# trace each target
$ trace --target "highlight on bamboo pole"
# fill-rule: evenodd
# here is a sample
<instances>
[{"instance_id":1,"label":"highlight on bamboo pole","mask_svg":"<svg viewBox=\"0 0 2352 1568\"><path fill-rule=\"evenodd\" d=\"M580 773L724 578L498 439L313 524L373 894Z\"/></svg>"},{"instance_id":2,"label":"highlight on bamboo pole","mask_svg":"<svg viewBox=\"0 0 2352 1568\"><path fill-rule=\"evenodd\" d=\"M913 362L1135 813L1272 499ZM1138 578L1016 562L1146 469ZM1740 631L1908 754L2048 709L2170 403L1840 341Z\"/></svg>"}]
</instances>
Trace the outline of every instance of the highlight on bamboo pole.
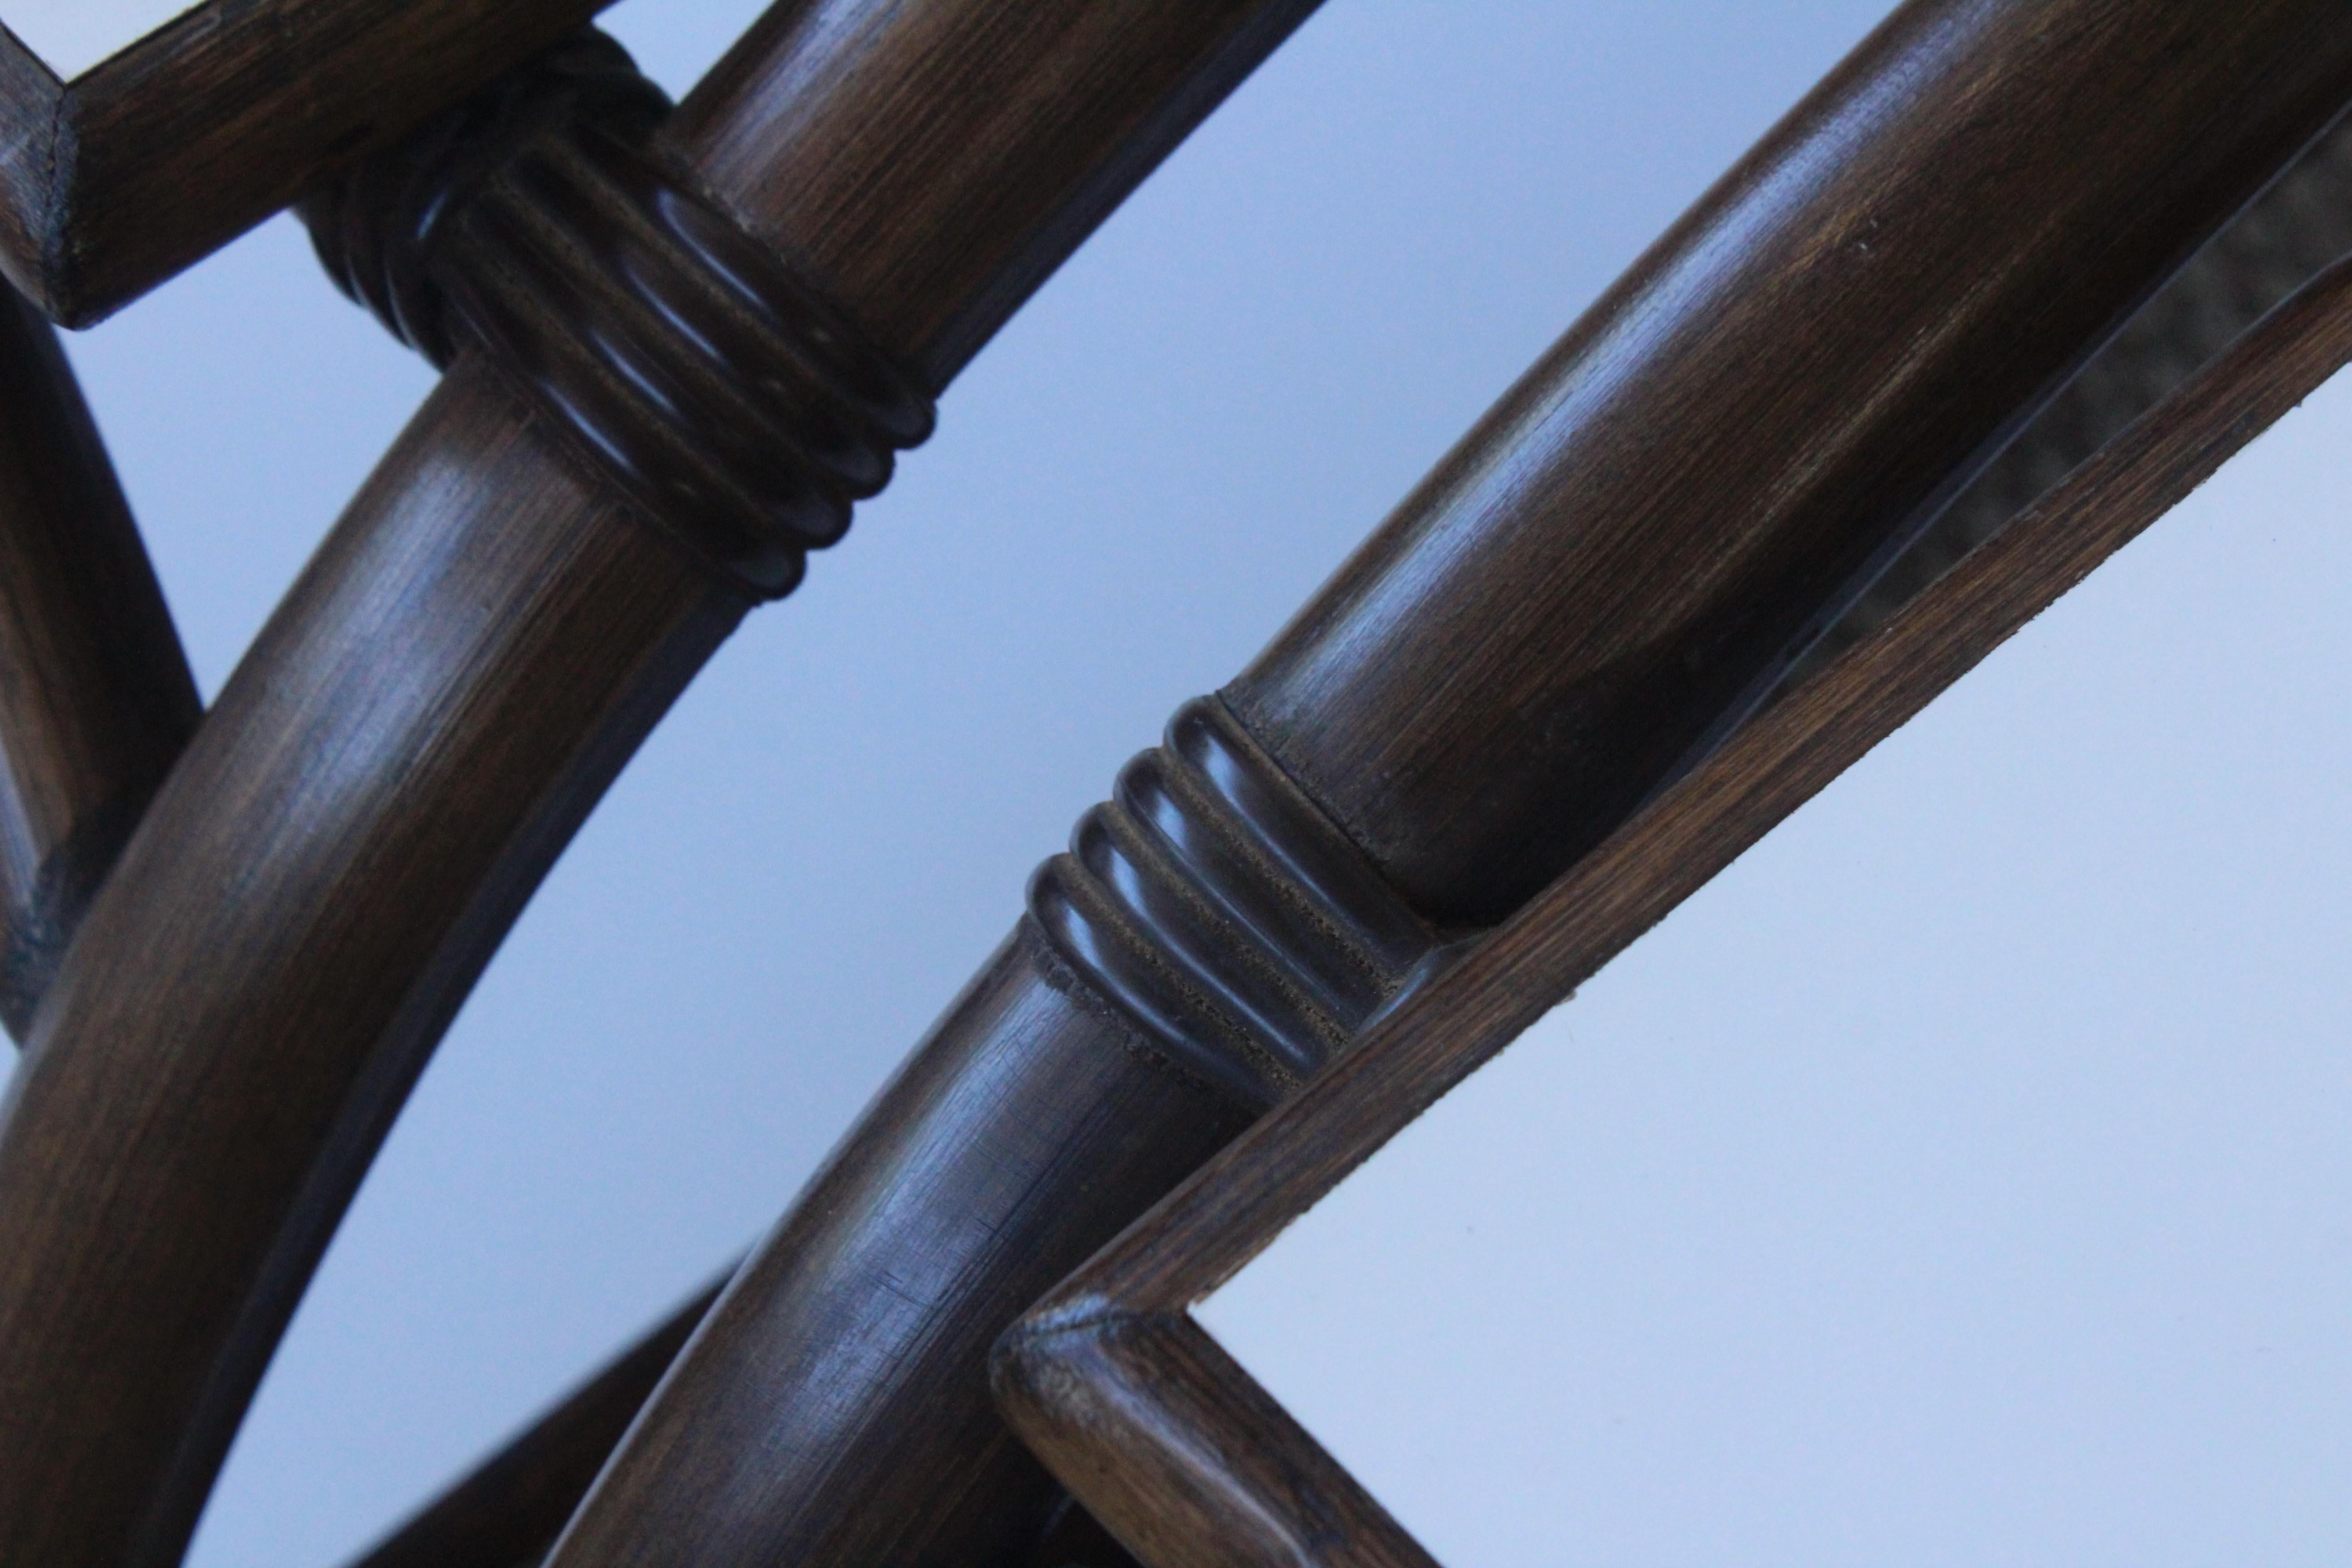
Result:
<instances>
[{"instance_id":1,"label":"highlight on bamboo pole","mask_svg":"<svg viewBox=\"0 0 2352 1568\"><path fill-rule=\"evenodd\" d=\"M1000 1342L992 1369L999 1402L1032 1447L1150 1568L1430 1568L1434 1560L1189 1314L1383 1144L1789 815L2210 477L2234 454L2352 360L2352 259L2334 265L1958 564L1798 682L1496 930L1461 950L1447 971L1369 1030L1360 1044L1052 1291Z\"/></svg>"},{"instance_id":2,"label":"highlight on bamboo pole","mask_svg":"<svg viewBox=\"0 0 2352 1568\"><path fill-rule=\"evenodd\" d=\"M352 1191L434 1044L533 888L643 736L756 599L788 587L799 555L838 536L848 501L887 479L890 449L927 428L929 400L1084 237L1312 7L1307 0L1226 0L1138 11L1066 0L1011 8L980 0L819 0L778 6L661 125L597 63L514 79L374 169L385 258L424 279L465 333L449 373L331 532L239 667L97 899L37 1019L0 1128L0 1561L89 1568L155 1568L176 1561L262 1369ZM451 284L412 247L448 234L491 264ZM415 205L408 175L438 169L482 196L479 209ZM471 131L504 146L511 164L437 147ZM418 231L426 212L458 227Z\"/></svg>"},{"instance_id":3,"label":"highlight on bamboo pole","mask_svg":"<svg viewBox=\"0 0 2352 1568\"><path fill-rule=\"evenodd\" d=\"M201 703L163 595L110 461L54 332L28 303L0 284L0 1021L20 1040L92 896L201 717Z\"/></svg>"},{"instance_id":4,"label":"highlight on bamboo pole","mask_svg":"<svg viewBox=\"0 0 2352 1568\"><path fill-rule=\"evenodd\" d=\"M2352 122L2339 120L2263 195L2239 215L2151 298L1888 568L1859 590L1859 601L1795 665L1776 694L1794 688L1834 655L1872 632L1969 550L1975 548L2216 357L2267 310L2352 248ZM1060 1502L1036 1551L1035 1568L1118 1563L1125 1556L1079 1506ZM492 1531L504 1510L487 1500L503 1484L538 1495L536 1481L520 1479L502 1453L453 1488L478 1500L474 1513ZM447 1534L436 1537L442 1551L466 1552L467 1544ZM536 1446L537 1434L526 1433L516 1447ZM561 1409L547 1420L568 1421Z\"/></svg>"},{"instance_id":5,"label":"highlight on bamboo pole","mask_svg":"<svg viewBox=\"0 0 2352 1568\"><path fill-rule=\"evenodd\" d=\"M1406 995L1444 944L1500 921L1606 840L1759 681L1783 670L1875 560L1916 531L2174 270L2326 125L2352 93L2352 28L2325 5L2143 5L1951 2L1905 5L1579 322L1233 685L1181 710L1031 884L1026 914L741 1272L611 1463L551 1558L555 1568L987 1559L1047 1505L1051 1484L997 1423L983 1385L987 1347L1022 1309Z\"/></svg>"}]
</instances>

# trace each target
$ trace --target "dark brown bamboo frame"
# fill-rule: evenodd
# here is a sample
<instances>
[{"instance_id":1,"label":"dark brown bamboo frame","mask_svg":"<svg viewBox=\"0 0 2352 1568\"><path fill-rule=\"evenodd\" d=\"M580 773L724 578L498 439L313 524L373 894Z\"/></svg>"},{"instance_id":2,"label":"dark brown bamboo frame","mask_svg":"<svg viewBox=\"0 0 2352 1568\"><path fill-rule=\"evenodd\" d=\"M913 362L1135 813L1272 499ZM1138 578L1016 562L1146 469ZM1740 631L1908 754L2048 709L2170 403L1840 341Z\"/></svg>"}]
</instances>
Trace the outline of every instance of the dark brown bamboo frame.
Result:
<instances>
[{"instance_id":1,"label":"dark brown bamboo frame","mask_svg":"<svg viewBox=\"0 0 2352 1568\"><path fill-rule=\"evenodd\" d=\"M2191 369L2233 346L2272 305L2281 303L2330 258L2352 251L2352 124L2341 121L2182 269L1981 474L1823 641L1822 651L1842 651L1873 630L1938 572L2016 517L2019 510L2179 389ZM527 1430L400 1532L395 1546L428 1541L438 1558L460 1568L503 1568L513 1537L457 1538L450 1522L478 1517L484 1489L496 1483L530 1500L523 1510L541 1520L541 1542L551 1542L562 1521L542 1506L560 1472L579 1493L589 1478L570 1467L577 1435L599 1429L593 1413L616 1396L613 1381L602 1378ZM1082 1511L1069 1515L1040 1549L1039 1564L1108 1562L1115 1552ZM1822 661L1809 654L1792 681ZM639 1361L634 1349L622 1364Z\"/></svg>"},{"instance_id":2,"label":"dark brown bamboo frame","mask_svg":"<svg viewBox=\"0 0 2352 1568\"><path fill-rule=\"evenodd\" d=\"M1334 1550L1411 1562L1413 1548L1315 1453L1238 1436L1286 1423L1181 1316L1184 1306L1378 1141L1720 865L2285 404L2336 344L2337 276L2266 325L2273 366L2234 353L1953 577L1710 753L1724 723L1875 550L1982 455L2343 101L2352 50L2316 0L2256 0L2224 16L2182 0L1910 5L1832 86L1869 89L1870 115L1826 89L1709 198L1239 683L1192 710L1040 879L1026 920L823 1179L715 1306L555 1551L562 1565L999 1554L1045 1512L1052 1491L988 1411L981 1363L1015 1314L1274 1101L1272 1119L1032 1319L1000 1365L1015 1417L1129 1538L1155 1552ZM0 1553L37 1563L161 1564L174 1555L268 1346L406 1084L520 903L629 751L749 605L743 586L656 524L678 522L579 446L544 378L486 332L436 394L264 635L150 811L41 1010L0 1140ZM1113 18L1086 0L812 0L772 12L670 121L663 191L824 299L816 327L934 393L1155 161L1311 8L1311 0L1221 0ZM597 1384L434 1518L421 1551L544 1544L510 1507L575 1489L664 1355L666 1338ZM1674 443L1696 409L1768 416L1708 471L1629 479L1586 431L1543 423L1589 352L1641 392L1597 409L1633 443ZM1968 146L1979 172L2034 165L2090 254L2064 256L2036 213L1964 213L1924 189L1916 145ZM1877 350L1884 313L1939 318L1983 351L1957 393ZM49 211L33 260L121 270L45 298L69 318L169 259L57 237ZM803 1388L808 1350L877 1320L898 1311L902 1347ZM525 333L585 335L576 283L564 273L524 279ZM1956 300L1948 267L1975 241L2033 276ZM1566 603L1593 625L1575 649L1488 636ZM1982 142L1970 88L2026 57L2012 110ZM1409 982L1436 930L1501 923ZM2121 123L2130 132L2092 161L2057 132ZM1433 563L1413 529L1450 529L1477 548ZM1167 849L1137 826L1150 796L1181 821ZM1466 668L1488 710L1424 700ZM31 197L75 191L53 142ZM1775 352L1794 344L1828 357L1792 384ZM222 190L280 166L242 146ZM1481 461L1507 479L1491 508L1463 478ZM1647 657L1653 613L1683 645L1663 664ZM71 84L47 109L89 145ZM310 16L327 0L285 0L233 16ZM352 58L297 58L315 89ZM955 1265L911 1295L895 1270ZM1652 290L1638 332L1607 314ZM1568 539L1580 508L1619 532ZM1819 439L1811 471L1770 468ZM1544 815L1564 777L1580 813Z\"/></svg>"},{"instance_id":3,"label":"dark brown bamboo frame","mask_svg":"<svg viewBox=\"0 0 2352 1568\"><path fill-rule=\"evenodd\" d=\"M1354 1048L1074 1274L1001 1341L993 1372L1000 1405L1036 1453L1150 1568L1435 1568L1434 1561L1189 1314L1365 1160L1791 813L2173 506L2352 359L2352 260L2333 267L2053 491L1859 642L1783 695L1494 932L1454 952L1445 970L1373 1026Z\"/></svg>"},{"instance_id":4,"label":"dark brown bamboo frame","mask_svg":"<svg viewBox=\"0 0 2352 1568\"><path fill-rule=\"evenodd\" d=\"M0 1126L0 1209L15 1205L0 1281L0 1556L29 1563L163 1564L177 1558L246 1401L330 1230L431 1046L553 858L643 735L752 603L743 587L646 516L531 398L529 375L463 356L355 502L227 685L110 873L39 1010ZM790 268L926 393L940 389L1098 221L1312 8L1310 0L1213 0L1134 16L1076 0L1006 8L987 0L833 0L772 10L668 123L670 163L733 245ZM574 299L539 299L543 332L585 336ZM395 665L410 677L394 697L376 679Z\"/></svg>"},{"instance_id":5,"label":"dark brown bamboo frame","mask_svg":"<svg viewBox=\"0 0 2352 1568\"><path fill-rule=\"evenodd\" d=\"M0 27L0 272L58 323L86 327L286 206L330 168L404 132L594 15L613 0L206 0L68 82Z\"/></svg>"}]
</instances>

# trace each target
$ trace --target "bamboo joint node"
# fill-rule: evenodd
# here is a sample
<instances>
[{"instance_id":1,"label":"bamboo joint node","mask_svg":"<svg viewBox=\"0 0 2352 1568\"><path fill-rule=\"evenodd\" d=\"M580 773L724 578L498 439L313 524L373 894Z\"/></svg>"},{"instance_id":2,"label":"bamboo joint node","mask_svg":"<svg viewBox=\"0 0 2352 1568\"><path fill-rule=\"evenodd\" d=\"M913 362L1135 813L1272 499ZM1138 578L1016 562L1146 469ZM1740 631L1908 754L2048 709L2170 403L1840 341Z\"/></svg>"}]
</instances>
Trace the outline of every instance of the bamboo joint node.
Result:
<instances>
[{"instance_id":1,"label":"bamboo joint node","mask_svg":"<svg viewBox=\"0 0 2352 1568\"><path fill-rule=\"evenodd\" d=\"M1139 755L1119 773L1111 799L1082 816L1066 852L1045 862L1030 881L1027 912L1056 955L1177 1068L1257 1110L1273 1103L1340 1049L1436 946L1436 938L1355 846L1293 784L1218 698L1189 701L1171 721L1161 745Z\"/></svg>"},{"instance_id":2,"label":"bamboo joint node","mask_svg":"<svg viewBox=\"0 0 2352 1568\"><path fill-rule=\"evenodd\" d=\"M298 207L330 276L403 341L443 368L467 351L486 355L581 457L637 506L757 598L781 597L799 583L807 551L835 543L848 529L852 506L888 482L895 453L926 438L935 417L929 393L666 154L657 133L670 104L608 36L584 28L396 145L344 168Z\"/></svg>"}]
</instances>

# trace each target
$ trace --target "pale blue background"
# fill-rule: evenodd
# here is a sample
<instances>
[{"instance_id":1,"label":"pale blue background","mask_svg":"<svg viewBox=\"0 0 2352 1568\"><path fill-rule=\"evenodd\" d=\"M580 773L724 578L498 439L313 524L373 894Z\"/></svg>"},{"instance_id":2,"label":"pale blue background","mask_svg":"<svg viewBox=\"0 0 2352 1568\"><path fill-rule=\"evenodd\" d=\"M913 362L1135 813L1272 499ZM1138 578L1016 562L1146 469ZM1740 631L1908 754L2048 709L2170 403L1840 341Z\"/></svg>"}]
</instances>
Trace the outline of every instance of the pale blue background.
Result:
<instances>
[{"instance_id":1,"label":"pale blue background","mask_svg":"<svg viewBox=\"0 0 2352 1568\"><path fill-rule=\"evenodd\" d=\"M361 1546L758 1234L1016 913L1023 879L1178 701L1231 675L1513 375L1885 10L1873 1L1767 5L1724 0L1334 0L1056 278L945 399L940 434L788 604L758 614L653 738L527 913L393 1133L264 1387L194 1550L205 1568L326 1564ZM430 378L318 276L299 232L281 220L72 345L209 693ZM1534 1561L1688 1562L1691 1540L1746 1539L1772 1509L1804 1516L1808 1496L1738 1473L1673 1496L1665 1521L1637 1488L1607 1531L1570 1540L1542 1489L1507 1489ZM754 14L741 0L625 0L609 21L656 77L680 89ZM1998 1494L1944 1492L1893 1465L1883 1556L2004 1504ZM1497 1478L1590 1458L1527 1427L1465 1428L1465 1462ZM1409 1273L1439 1256L1461 1198L1436 1193L1385 1214L1390 1262ZM1665 1419L1732 1420L1697 1374L1641 1396ZM1832 851L1812 893L1826 904L1878 873ZM1627 1177L1612 1189L1630 1226L1678 1214ZM1387 1377L1411 1344L1370 1323L1358 1342ZM2027 1534L2013 1561L2066 1554L2080 1536ZM1706 1176L1710 1148L1689 1141L1656 1153ZM1730 985L1680 999L1740 1016Z\"/></svg>"},{"instance_id":2,"label":"pale blue background","mask_svg":"<svg viewBox=\"0 0 2352 1568\"><path fill-rule=\"evenodd\" d=\"M62 79L69 80L119 51L125 44L152 31L192 6L198 0L8 0L0 6L0 16L13 35Z\"/></svg>"},{"instance_id":3,"label":"pale blue background","mask_svg":"<svg viewBox=\"0 0 2352 1568\"><path fill-rule=\"evenodd\" d=\"M2342 1565L2352 1542L2352 1005L2344 977L2352 935L2352 680L2342 606L2352 574L2352 376L2342 376L1831 787L1392 1144L1206 1305L1204 1321L1452 1568L1549 1563L1768 1565Z\"/></svg>"}]
</instances>

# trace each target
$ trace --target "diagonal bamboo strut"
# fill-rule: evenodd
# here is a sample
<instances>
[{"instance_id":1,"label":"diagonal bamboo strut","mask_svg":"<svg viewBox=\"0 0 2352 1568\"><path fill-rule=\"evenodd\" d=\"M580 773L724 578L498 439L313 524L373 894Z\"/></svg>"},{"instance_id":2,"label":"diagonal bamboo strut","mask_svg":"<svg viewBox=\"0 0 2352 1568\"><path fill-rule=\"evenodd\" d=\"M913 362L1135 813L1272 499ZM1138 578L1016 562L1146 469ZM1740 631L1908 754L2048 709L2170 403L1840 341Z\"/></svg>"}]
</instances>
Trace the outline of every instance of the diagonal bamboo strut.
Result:
<instances>
[{"instance_id":1,"label":"diagonal bamboo strut","mask_svg":"<svg viewBox=\"0 0 2352 1568\"><path fill-rule=\"evenodd\" d=\"M21 1038L90 899L174 759L195 729L202 709L176 634L122 493L54 332L26 303L0 283L0 1021Z\"/></svg>"},{"instance_id":2,"label":"diagonal bamboo strut","mask_svg":"<svg viewBox=\"0 0 2352 1568\"><path fill-rule=\"evenodd\" d=\"M2062 392L1869 594L1861 606L1824 638L1821 652L1806 655L1791 682L1810 677L1828 658L1863 637L1961 553L1995 533L2110 439L2230 348L2242 332L2352 246L2352 122L2340 122L2262 197L2204 247ZM451 1563L501 1563L511 1541L509 1515L539 1521L541 1547L552 1542L563 1521L541 1506L546 1494L540 1460L587 1429L568 1400L422 1510L413 1526ZM633 1365L650 1342L666 1340L672 1325L665 1321L614 1361ZM576 1397L598 1405L613 1397L613 1385L602 1377ZM475 1521L478 1541L452 1529L455 1521ZM502 1488L512 1497L508 1506L492 1502ZM640 1394L650 1389L657 1368L646 1373Z\"/></svg>"},{"instance_id":3,"label":"diagonal bamboo strut","mask_svg":"<svg viewBox=\"0 0 2352 1568\"><path fill-rule=\"evenodd\" d=\"M0 1143L0 1217L23 1242L0 1272L0 1555L32 1562L157 1561L170 1556L293 1293L407 1080L499 933L610 773L742 607L657 545L558 452L476 361L461 366L272 626L131 855L60 986L63 1010L35 1042ZM1116 126L1045 172L1063 184L989 257L934 286L973 252L960 222L995 223L1003 191L959 166L941 190L988 195L910 251L890 224L827 226L790 204L836 164L821 145L794 170L754 128L706 116L701 173L771 226L814 247L847 234L850 250L818 256L909 358L944 377L1129 179L1229 81L1243 47L1150 110L1143 132ZM781 115L793 132L854 127L852 144L896 122L863 92L903 79L886 68L854 80L837 114ZM1004 95L909 95L922 110L971 108L982 118ZM1079 55L1061 86L1084 85L1117 39ZM953 157L989 149L986 137L938 135ZM1157 69L1170 51L1140 48L1135 70ZM962 71L973 50L933 51ZM1048 1279L1109 1227L1042 1273ZM886 158L883 179L914 165Z\"/></svg>"},{"instance_id":4,"label":"diagonal bamboo strut","mask_svg":"<svg viewBox=\"0 0 2352 1568\"><path fill-rule=\"evenodd\" d=\"M995 1561L1052 1497L988 1402L988 1352L1014 1317L1358 1034L1429 946L1429 926L1497 923L1619 826L1860 566L1974 468L2125 315L2333 119L2347 97L2343 17L2143 0L2126 16L2107 0L1917 0L1901 8L1570 330L1231 685L1183 709L1031 884L1027 915L762 1243L674 1367L554 1550L560 1568Z\"/></svg>"},{"instance_id":5,"label":"diagonal bamboo strut","mask_svg":"<svg viewBox=\"0 0 2352 1568\"><path fill-rule=\"evenodd\" d=\"M2333 267L2057 488L1869 635L1758 716L1494 932L1458 952L1451 966L1370 1029L1358 1046L1073 1275L1001 1341L994 1368L1000 1405L1034 1451L1150 1567L1427 1568L1432 1560L1188 1314L1381 1146L1780 822L2197 487L2352 358L2352 260Z\"/></svg>"}]
</instances>

